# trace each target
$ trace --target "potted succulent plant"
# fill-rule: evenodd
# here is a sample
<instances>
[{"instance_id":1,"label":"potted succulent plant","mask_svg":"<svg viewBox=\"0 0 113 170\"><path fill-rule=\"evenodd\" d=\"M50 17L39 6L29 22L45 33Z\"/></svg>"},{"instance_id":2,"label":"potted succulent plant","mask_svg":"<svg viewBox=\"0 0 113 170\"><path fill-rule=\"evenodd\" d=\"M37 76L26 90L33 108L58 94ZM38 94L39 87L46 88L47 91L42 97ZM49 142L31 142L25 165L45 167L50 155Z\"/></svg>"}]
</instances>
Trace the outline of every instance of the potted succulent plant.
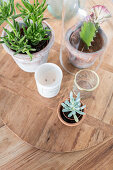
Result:
<instances>
[{"instance_id":1,"label":"potted succulent plant","mask_svg":"<svg viewBox=\"0 0 113 170\"><path fill-rule=\"evenodd\" d=\"M35 72L37 66L43 63L47 62L48 54L54 42L54 33L52 29L47 22L44 21L45 19L43 15L43 12L47 9L46 0L44 0L40 5L38 1L39 0L34 0L32 5L28 0L21 0L23 7L21 4L17 3L16 5L17 9L21 12L17 15L16 12L14 4L14 0L8 0L8 2L3 2L5 1L1 0L0 9L0 25L2 25L5 21L8 25L4 28L3 26L3 30L1 38L1 43L3 43L3 46L6 51L10 54L19 67L23 70L27 72Z\"/></svg>"},{"instance_id":2,"label":"potted succulent plant","mask_svg":"<svg viewBox=\"0 0 113 170\"><path fill-rule=\"evenodd\" d=\"M76 126L80 124L84 119L86 114L86 105L83 105L83 102L80 101L80 93L78 93L76 98L73 97L73 93L71 90L70 94L70 98L67 98L64 102L59 104L58 109L58 117L62 123L68 126Z\"/></svg>"},{"instance_id":3,"label":"potted succulent plant","mask_svg":"<svg viewBox=\"0 0 113 170\"><path fill-rule=\"evenodd\" d=\"M105 49L107 42L107 38L105 34L101 28L100 29L100 24L110 17L111 17L110 13L105 6L100 5L96 5L90 10L92 11L91 15L87 16L83 22L81 22L77 27L76 25L69 29L66 33L65 37L66 43L66 47L68 51L69 55L69 60L75 67L80 68L87 68L91 66L95 63L96 59L100 57L103 53L105 50Z\"/></svg>"}]
</instances>

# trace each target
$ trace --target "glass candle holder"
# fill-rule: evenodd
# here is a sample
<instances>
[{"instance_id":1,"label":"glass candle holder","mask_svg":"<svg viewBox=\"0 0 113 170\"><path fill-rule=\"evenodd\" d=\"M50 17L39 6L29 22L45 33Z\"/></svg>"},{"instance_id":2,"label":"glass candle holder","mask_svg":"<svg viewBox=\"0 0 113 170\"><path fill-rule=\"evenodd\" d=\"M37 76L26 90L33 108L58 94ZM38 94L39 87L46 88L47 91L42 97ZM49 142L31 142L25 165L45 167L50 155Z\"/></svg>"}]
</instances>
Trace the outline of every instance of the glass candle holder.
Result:
<instances>
[{"instance_id":1,"label":"glass candle holder","mask_svg":"<svg viewBox=\"0 0 113 170\"><path fill-rule=\"evenodd\" d=\"M59 93L62 79L63 75L62 71L59 66L55 65L57 64L50 63L46 63L41 65L40 65L36 71L35 74L35 78L37 86L38 91L40 95L47 98L51 98L54 97Z\"/></svg>"},{"instance_id":2,"label":"glass candle holder","mask_svg":"<svg viewBox=\"0 0 113 170\"><path fill-rule=\"evenodd\" d=\"M93 91L98 87L99 83L99 78L96 72L95 72L92 70L85 69L78 71L75 75L73 90L76 96L80 91L81 97L82 98L87 98L91 96Z\"/></svg>"}]
</instances>

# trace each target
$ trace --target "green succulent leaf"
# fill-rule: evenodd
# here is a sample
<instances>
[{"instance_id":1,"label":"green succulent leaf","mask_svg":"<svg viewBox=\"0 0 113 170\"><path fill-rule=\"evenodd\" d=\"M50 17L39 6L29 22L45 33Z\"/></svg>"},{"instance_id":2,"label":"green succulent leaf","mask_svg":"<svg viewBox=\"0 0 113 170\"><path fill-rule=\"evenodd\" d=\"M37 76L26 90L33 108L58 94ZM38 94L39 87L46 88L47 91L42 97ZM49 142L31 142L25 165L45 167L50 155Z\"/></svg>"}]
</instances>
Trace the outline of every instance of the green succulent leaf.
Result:
<instances>
[{"instance_id":1,"label":"green succulent leaf","mask_svg":"<svg viewBox=\"0 0 113 170\"><path fill-rule=\"evenodd\" d=\"M73 98L73 94L71 90L70 95L70 99L72 99Z\"/></svg>"},{"instance_id":2,"label":"green succulent leaf","mask_svg":"<svg viewBox=\"0 0 113 170\"><path fill-rule=\"evenodd\" d=\"M4 43L4 41L0 41L0 44Z\"/></svg>"},{"instance_id":3,"label":"green succulent leaf","mask_svg":"<svg viewBox=\"0 0 113 170\"><path fill-rule=\"evenodd\" d=\"M80 37L82 40L87 46L87 47L91 46L91 42L92 42L96 34L96 30L97 30L94 23L90 22L84 22L81 28Z\"/></svg>"},{"instance_id":4,"label":"green succulent leaf","mask_svg":"<svg viewBox=\"0 0 113 170\"><path fill-rule=\"evenodd\" d=\"M10 18L15 19L22 16L24 14L17 14L15 15L14 15Z\"/></svg>"},{"instance_id":5,"label":"green succulent leaf","mask_svg":"<svg viewBox=\"0 0 113 170\"><path fill-rule=\"evenodd\" d=\"M63 109L62 112L67 112L71 111L71 109Z\"/></svg>"},{"instance_id":6,"label":"green succulent leaf","mask_svg":"<svg viewBox=\"0 0 113 170\"><path fill-rule=\"evenodd\" d=\"M4 22L2 21L7 21L8 18L10 18L10 16L14 14L15 11L14 6L14 0L10 0L6 2L2 0L0 2L0 18L1 22L0 25Z\"/></svg>"},{"instance_id":7,"label":"green succulent leaf","mask_svg":"<svg viewBox=\"0 0 113 170\"><path fill-rule=\"evenodd\" d=\"M75 111L81 115L85 115L85 113L81 111L77 110Z\"/></svg>"},{"instance_id":8,"label":"green succulent leaf","mask_svg":"<svg viewBox=\"0 0 113 170\"><path fill-rule=\"evenodd\" d=\"M70 102L73 103L74 103L73 92L71 90L70 95Z\"/></svg>"},{"instance_id":9,"label":"green succulent leaf","mask_svg":"<svg viewBox=\"0 0 113 170\"><path fill-rule=\"evenodd\" d=\"M70 116L75 115L75 111L73 111L69 113L68 116L68 117L72 117Z\"/></svg>"},{"instance_id":10,"label":"green succulent leaf","mask_svg":"<svg viewBox=\"0 0 113 170\"><path fill-rule=\"evenodd\" d=\"M80 91L77 95L77 97L75 101L77 103L81 102L80 101Z\"/></svg>"},{"instance_id":11,"label":"green succulent leaf","mask_svg":"<svg viewBox=\"0 0 113 170\"><path fill-rule=\"evenodd\" d=\"M67 108L67 105L63 103L60 104L65 108L66 106Z\"/></svg>"},{"instance_id":12,"label":"green succulent leaf","mask_svg":"<svg viewBox=\"0 0 113 170\"><path fill-rule=\"evenodd\" d=\"M74 118L75 122L79 122L79 120L77 116L76 115L75 113Z\"/></svg>"},{"instance_id":13,"label":"green succulent leaf","mask_svg":"<svg viewBox=\"0 0 113 170\"><path fill-rule=\"evenodd\" d=\"M70 106L70 104L68 100L67 99L64 103L68 106Z\"/></svg>"},{"instance_id":14,"label":"green succulent leaf","mask_svg":"<svg viewBox=\"0 0 113 170\"><path fill-rule=\"evenodd\" d=\"M82 110L87 107L86 106L86 105L85 105L81 107L81 111Z\"/></svg>"}]
</instances>

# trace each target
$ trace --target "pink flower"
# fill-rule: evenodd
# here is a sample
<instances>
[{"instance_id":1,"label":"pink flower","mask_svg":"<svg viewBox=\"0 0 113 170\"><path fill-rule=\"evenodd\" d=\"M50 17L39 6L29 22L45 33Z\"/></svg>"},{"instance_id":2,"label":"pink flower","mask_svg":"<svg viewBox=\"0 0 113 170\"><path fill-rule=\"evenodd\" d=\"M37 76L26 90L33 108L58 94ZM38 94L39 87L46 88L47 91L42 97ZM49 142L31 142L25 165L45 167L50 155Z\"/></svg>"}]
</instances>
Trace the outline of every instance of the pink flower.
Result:
<instances>
[{"instance_id":1,"label":"pink flower","mask_svg":"<svg viewBox=\"0 0 113 170\"><path fill-rule=\"evenodd\" d=\"M85 17L85 21L88 22L89 21L93 22L93 18L94 14L92 12L92 14Z\"/></svg>"},{"instance_id":2,"label":"pink flower","mask_svg":"<svg viewBox=\"0 0 113 170\"><path fill-rule=\"evenodd\" d=\"M90 15L92 15L92 19L94 22L95 23L103 23L106 19L111 17L111 15L107 8L105 6L99 5L95 5L97 6L92 7L91 12L92 10L92 14Z\"/></svg>"}]
</instances>

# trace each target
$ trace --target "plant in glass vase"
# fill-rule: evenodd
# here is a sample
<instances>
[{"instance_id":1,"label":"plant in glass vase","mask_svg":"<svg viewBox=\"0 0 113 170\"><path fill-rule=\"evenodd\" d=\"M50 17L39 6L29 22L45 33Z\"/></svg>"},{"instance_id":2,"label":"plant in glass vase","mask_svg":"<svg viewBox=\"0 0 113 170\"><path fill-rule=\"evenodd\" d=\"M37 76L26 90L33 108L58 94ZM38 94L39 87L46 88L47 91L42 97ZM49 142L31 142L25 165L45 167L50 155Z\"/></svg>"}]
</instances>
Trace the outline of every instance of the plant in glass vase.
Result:
<instances>
[{"instance_id":1,"label":"plant in glass vase","mask_svg":"<svg viewBox=\"0 0 113 170\"><path fill-rule=\"evenodd\" d=\"M88 15L78 26L74 26L67 31L66 34L65 38L66 42L66 48L68 49L69 55L69 59L70 61L75 67L80 68L87 68L91 66L95 63L96 59L100 57L104 53L107 42L107 38L105 34L101 28L100 25L102 23L110 17L111 17L110 13L105 6L99 5L95 5L97 6L92 7L91 11L92 11L91 15Z\"/></svg>"},{"instance_id":2,"label":"plant in glass vase","mask_svg":"<svg viewBox=\"0 0 113 170\"><path fill-rule=\"evenodd\" d=\"M19 67L23 70L29 72L35 72L37 66L43 63L47 62L48 55L49 51L53 44L54 40L54 33L52 29L48 24L48 23L43 20L45 19L43 15L43 14L47 7L47 5L45 5L46 1L47 0L43 0L42 4L39 4L38 0L34 0L34 3L32 4L27 0L21 0L23 6L18 3L17 2L16 6L20 13L17 14L15 8L14 4L14 0L10 0L7 2L3 2L5 1L1 0L0 9L0 25L2 25L5 21L8 25L7 24L5 28L3 26L3 30L1 38L1 43L3 43L3 46L6 51L11 55Z\"/></svg>"}]
</instances>

